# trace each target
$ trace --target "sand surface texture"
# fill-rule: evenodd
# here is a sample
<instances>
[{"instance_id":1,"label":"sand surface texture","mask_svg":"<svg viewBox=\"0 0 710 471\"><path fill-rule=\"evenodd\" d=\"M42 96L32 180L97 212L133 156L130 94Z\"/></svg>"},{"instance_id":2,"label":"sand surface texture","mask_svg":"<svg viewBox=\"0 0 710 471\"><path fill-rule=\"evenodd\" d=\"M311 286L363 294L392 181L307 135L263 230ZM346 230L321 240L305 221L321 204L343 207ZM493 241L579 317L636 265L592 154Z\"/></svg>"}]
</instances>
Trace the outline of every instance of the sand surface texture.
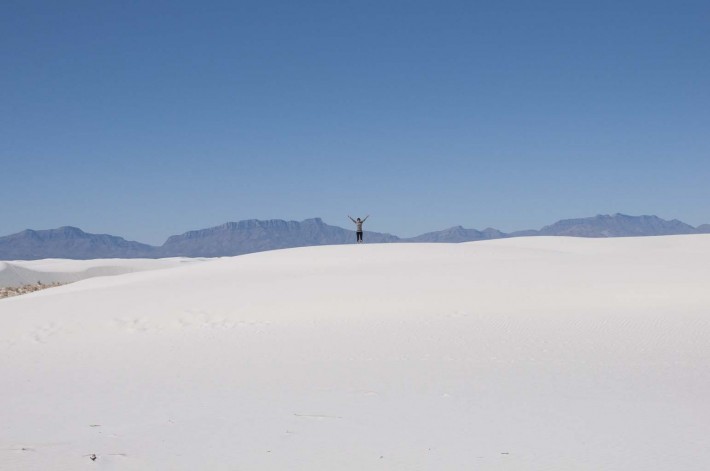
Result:
<instances>
[{"instance_id":1,"label":"sand surface texture","mask_svg":"<svg viewBox=\"0 0 710 471\"><path fill-rule=\"evenodd\" d=\"M106 259L84 260L49 259L26 261L0 261L0 288L7 287L17 287L25 285L58 283L63 284L74 282L93 277L121 275L127 273L173 267L205 260L197 258L178 258L152 259Z\"/></svg>"},{"instance_id":2,"label":"sand surface texture","mask_svg":"<svg viewBox=\"0 0 710 471\"><path fill-rule=\"evenodd\" d=\"M471 470L710 470L710 235L619 239L527 238L460 244L398 244L299 248L184 264L171 268L90 279L0 301L0 469L17 470Z\"/></svg>"}]
</instances>

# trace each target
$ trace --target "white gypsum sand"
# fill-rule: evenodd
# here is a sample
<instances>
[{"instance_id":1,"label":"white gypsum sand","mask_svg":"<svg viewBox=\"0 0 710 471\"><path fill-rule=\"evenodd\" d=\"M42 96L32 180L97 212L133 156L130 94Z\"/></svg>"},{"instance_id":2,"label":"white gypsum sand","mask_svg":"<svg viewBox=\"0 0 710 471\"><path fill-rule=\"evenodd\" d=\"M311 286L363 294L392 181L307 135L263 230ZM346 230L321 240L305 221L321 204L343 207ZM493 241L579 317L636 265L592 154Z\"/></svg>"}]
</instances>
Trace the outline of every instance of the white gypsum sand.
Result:
<instances>
[{"instance_id":1,"label":"white gypsum sand","mask_svg":"<svg viewBox=\"0 0 710 471\"><path fill-rule=\"evenodd\" d=\"M169 269L93 279L0 301L0 469L33 470L119 469L124 470L465 470L707 470L710 462L710 235L618 239L524 238L462 244L395 244L299 248L220 259Z\"/></svg>"},{"instance_id":2,"label":"white gypsum sand","mask_svg":"<svg viewBox=\"0 0 710 471\"><path fill-rule=\"evenodd\" d=\"M176 258L152 259L101 259L87 260L47 259L27 261L0 261L0 288L9 287L16 287L38 283L47 284L59 283L64 284L99 276L111 276L134 272L173 267L205 259L174 257Z\"/></svg>"}]
</instances>

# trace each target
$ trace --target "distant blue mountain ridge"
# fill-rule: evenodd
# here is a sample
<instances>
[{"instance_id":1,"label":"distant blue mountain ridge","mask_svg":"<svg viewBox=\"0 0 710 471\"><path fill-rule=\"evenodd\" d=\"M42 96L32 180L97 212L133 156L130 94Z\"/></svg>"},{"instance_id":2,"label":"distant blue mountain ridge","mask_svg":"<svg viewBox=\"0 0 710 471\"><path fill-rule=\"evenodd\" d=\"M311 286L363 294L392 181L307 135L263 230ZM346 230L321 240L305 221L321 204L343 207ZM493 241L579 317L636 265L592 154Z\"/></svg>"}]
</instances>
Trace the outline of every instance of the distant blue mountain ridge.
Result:
<instances>
[{"instance_id":1,"label":"distant blue mountain ridge","mask_svg":"<svg viewBox=\"0 0 710 471\"><path fill-rule=\"evenodd\" d=\"M91 234L74 227L64 227L46 230L27 230L0 238L0 260L29 260L49 258L87 259L104 258L156 258L182 256L189 257L208 257L231 256L277 249L307 246L349 244L355 241L354 231L326 224L319 217L300 221L268 220L248 220L226 223L215 227L187 232L169 237L162 246L153 246L105 234ZM529 230L505 233L493 228L478 230L458 226L409 238L401 238L390 234L365 231L365 242L370 243L452 243L528 236L620 237L710 233L710 223L695 227L677 220L665 220L655 216L634 216L615 214L585 218L561 220L538 230Z\"/></svg>"}]
</instances>

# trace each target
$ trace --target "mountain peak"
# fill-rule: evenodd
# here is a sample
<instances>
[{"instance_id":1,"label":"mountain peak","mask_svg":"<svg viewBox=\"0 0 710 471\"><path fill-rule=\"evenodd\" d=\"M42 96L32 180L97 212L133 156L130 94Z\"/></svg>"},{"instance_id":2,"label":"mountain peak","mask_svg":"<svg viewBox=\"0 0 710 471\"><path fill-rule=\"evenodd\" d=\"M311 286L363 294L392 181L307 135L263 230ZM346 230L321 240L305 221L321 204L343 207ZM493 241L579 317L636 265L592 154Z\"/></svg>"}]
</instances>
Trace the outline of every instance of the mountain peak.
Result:
<instances>
[{"instance_id":1,"label":"mountain peak","mask_svg":"<svg viewBox=\"0 0 710 471\"><path fill-rule=\"evenodd\" d=\"M47 258L92 259L97 258L119 258L156 257L154 247L136 242L128 241L122 238L105 234L90 234L72 226L63 226L55 229L43 230L27 230L4 237L0 237L0 259L7 260L15 260L20 259L29 260Z\"/></svg>"},{"instance_id":2,"label":"mountain peak","mask_svg":"<svg viewBox=\"0 0 710 471\"><path fill-rule=\"evenodd\" d=\"M84 236L88 234L80 229L76 227L72 226L63 226L51 231L59 234L63 234L67 236Z\"/></svg>"},{"instance_id":3,"label":"mountain peak","mask_svg":"<svg viewBox=\"0 0 710 471\"><path fill-rule=\"evenodd\" d=\"M555 235L585 237L616 237L685 234L698 233L695 228L675 219L668 221L654 215L633 216L617 213L613 215L600 215L590 218L565 219L551 225L543 227L537 235Z\"/></svg>"}]
</instances>

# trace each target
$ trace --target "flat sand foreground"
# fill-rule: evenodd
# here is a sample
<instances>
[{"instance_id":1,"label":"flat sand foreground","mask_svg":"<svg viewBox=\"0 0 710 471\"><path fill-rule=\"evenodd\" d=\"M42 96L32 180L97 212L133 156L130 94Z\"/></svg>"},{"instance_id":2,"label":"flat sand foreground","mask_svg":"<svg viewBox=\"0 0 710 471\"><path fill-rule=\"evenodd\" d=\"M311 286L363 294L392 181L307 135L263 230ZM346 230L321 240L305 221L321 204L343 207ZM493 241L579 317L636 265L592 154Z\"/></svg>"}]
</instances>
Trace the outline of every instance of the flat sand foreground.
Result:
<instances>
[{"instance_id":1,"label":"flat sand foreground","mask_svg":"<svg viewBox=\"0 0 710 471\"><path fill-rule=\"evenodd\" d=\"M302 470L325 469L350 470L710 470L710 289L710 236L670 236L625 239L523 238L460 244L395 244L298 248L176 265L171 268L94 278L0 301L0 469L33 470L119 469L124 470Z\"/></svg>"}]
</instances>

